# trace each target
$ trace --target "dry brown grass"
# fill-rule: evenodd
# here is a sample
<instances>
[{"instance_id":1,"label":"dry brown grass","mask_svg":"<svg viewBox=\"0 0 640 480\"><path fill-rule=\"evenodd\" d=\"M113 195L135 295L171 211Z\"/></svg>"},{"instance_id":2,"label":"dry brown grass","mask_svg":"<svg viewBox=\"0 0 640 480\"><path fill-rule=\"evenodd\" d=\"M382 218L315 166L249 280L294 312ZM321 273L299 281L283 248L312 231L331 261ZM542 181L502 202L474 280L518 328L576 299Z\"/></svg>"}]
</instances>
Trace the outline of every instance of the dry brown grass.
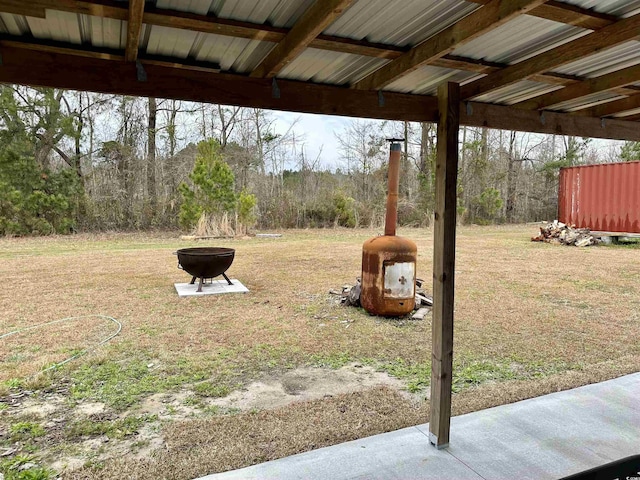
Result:
<instances>
[{"instance_id":1,"label":"dry brown grass","mask_svg":"<svg viewBox=\"0 0 640 480\"><path fill-rule=\"evenodd\" d=\"M390 388L381 387L362 392L309 402L296 403L284 408L204 420L175 422L164 430L165 446L148 458L140 459L120 458L99 467L88 467L74 471L66 478L77 480L118 479L126 471L128 478L139 480L153 480L161 478L189 479L243 467L335 444L428 422L429 402L414 403ZM622 374L640 370L640 359L636 357L591 366L580 372L567 372L550 376L537 382L521 381L488 384L456 394L453 398L453 414L458 415L612 378Z\"/></svg>"},{"instance_id":2,"label":"dry brown grass","mask_svg":"<svg viewBox=\"0 0 640 480\"><path fill-rule=\"evenodd\" d=\"M260 374L298 365L349 358L399 365L429 364L430 323L384 320L333 304L327 290L352 282L359 273L362 242L378 231L327 230L287 231L283 238L200 242L236 248L236 259L229 273L250 287L250 295L178 299L172 283L189 280L177 267L172 251L188 245L169 235L109 235L0 240L0 275L5 281L0 296L0 332L66 317L99 313L114 316L124 323L123 333L100 352L100 357L123 363L141 353L170 372L179 370L184 363L206 370L212 378L232 378L241 383ZM455 411L462 413L640 370L640 296L639 249L603 247L583 249L531 243L536 226L460 228L457 246L455 353L460 365L488 362L513 367L514 378L464 389L456 396ZM189 452L177 439L161 457L140 462L140 472L161 472L171 464L176 466L165 478L181 478L235 467L426 421L426 404L417 406L388 390L375 390L365 395L349 395L275 411L221 417L169 425L164 438L190 438L198 432L219 432ZM86 319L72 327L49 329L0 343L1 380L25 376L74 349L86 347L104 336L110 325ZM418 277L431 278L432 238L429 230L410 229L399 232L417 241L419 248ZM107 478L124 465L133 469L133 460L120 459L98 474L87 471L77 474ZM95 361L88 356L62 372L60 378L73 375L76 367ZM181 466L202 455L200 474ZM236 433L255 426L262 433L253 438ZM345 402L347 410L336 417L335 407ZM234 453L226 453L225 443L235 445Z\"/></svg>"}]
</instances>

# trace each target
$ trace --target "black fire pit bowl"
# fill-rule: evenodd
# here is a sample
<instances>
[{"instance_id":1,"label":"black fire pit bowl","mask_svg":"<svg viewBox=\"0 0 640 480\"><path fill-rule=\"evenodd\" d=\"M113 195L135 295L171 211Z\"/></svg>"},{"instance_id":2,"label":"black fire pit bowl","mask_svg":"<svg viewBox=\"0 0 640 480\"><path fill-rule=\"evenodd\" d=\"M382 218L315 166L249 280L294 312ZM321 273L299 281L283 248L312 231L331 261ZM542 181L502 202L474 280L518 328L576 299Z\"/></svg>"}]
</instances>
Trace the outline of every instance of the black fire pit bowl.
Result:
<instances>
[{"instance_id":1,"label":"black fire pit bowl","mask_svg":"<svg viewBox=\"0 0 640 480\"><path fill-rule=\"evenodd\" d=\"M196 278L199 278L198 292L202 292L202 284L204 279L216 277L222 275L230 286L232 283L225 273L231 265L234 259L236 249L219 247L196 247L190 248L179 249L176 253L178 257L178 267L184 270L192 276L191 284L195 283Z\"/></svg>"}]
</instances>

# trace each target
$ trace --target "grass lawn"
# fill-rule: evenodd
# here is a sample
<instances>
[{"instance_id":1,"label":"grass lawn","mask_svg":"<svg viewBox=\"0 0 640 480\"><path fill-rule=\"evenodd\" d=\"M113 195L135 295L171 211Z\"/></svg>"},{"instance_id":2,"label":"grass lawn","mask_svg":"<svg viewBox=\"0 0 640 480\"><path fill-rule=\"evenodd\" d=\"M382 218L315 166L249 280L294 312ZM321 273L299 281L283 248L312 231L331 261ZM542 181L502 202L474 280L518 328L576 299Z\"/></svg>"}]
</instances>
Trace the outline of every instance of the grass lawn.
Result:
<instances>
[{"instance_id":1,"label":"grass lawn","mask_svg":"<svg viewBox=\"0 0 640 480\"><path fill-rule=\"evenodd\" d=\"M328 291L353 282L359 274L362 241L378 233L372 230L285 230L283 238L229 240L197 243L235 247L237 256L228 273L251 289L249 294L178 298L172 283L189 281L172 254L177 248L194 245L171 234L123 234L0 240L0 334L69 316L74 319L0 339L0 455L0 472L17 472L18 465L30 462L37 478L53 478L53 471L66 470L65 478L121 478L125 470L131 478L191 478L428 421L428 388L430 376L430 315L422 321L384 319L338 305ZM454 364L454 414L458 414L640 371L640 245L575 248L529 242L536 225L505 227L460 227L457 244ZM432 231L402 228L399 233L417 241L419 250L418 277L431 279ZM35 373L101 341L116 329L113 323L94 314L113 316L124 325L120 335L94 352L53 371L32 378Z\"/></svg>"}]
</instances>

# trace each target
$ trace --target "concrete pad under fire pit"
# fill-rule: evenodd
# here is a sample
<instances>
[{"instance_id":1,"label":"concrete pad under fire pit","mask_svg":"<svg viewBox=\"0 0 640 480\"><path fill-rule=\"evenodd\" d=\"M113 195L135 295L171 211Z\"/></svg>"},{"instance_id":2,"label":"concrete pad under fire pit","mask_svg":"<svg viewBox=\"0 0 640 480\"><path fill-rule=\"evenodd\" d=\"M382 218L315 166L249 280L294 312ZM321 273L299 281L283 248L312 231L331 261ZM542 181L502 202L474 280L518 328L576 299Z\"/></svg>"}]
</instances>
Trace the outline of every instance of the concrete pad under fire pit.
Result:
<instances>
[{"instance_id":1,"label":"concrete pad under fire pit","mask_svg":"<svg viewBox=\"0 0 640 480\"><path fill-rule=\"evenodd\" d=\"M202 292L197 292L198 286L198 280L194 284L184 283L175 283L174 285L179 297L213 295L231 293L246 293L250 291L237 279L230 279L233 285L229 285L225 280L213 280L211 283L207 282L202 285Z\"/></svg>"}]
</instances>

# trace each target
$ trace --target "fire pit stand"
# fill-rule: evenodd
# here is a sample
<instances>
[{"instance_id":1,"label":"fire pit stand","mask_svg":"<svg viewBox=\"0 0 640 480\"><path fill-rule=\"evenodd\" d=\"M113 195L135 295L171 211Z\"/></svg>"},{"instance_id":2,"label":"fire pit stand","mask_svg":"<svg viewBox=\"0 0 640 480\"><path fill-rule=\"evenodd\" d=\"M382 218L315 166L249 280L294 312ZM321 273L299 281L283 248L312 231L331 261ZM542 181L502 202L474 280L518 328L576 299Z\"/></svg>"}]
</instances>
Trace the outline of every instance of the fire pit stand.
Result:
<instances>
[{"instance_id":1,"label":"fire pit stand","mask_svg":"<svg viewBox=\"0 0 640 480\"><path fill-rule=\"evenodd\" d=\"M213 277L206 277L208 278L202 277L192 276L192 280L188 283L192 285L195 284L196 279L200 278L199 279L199 283L198 287L197 292L202 292L202 285L206 283L206 279L213 280ZM233 285L233 284L230 279L229 279L225 273L220 274L222 275L229 285Z\"/></svg>"}]
</instances>

